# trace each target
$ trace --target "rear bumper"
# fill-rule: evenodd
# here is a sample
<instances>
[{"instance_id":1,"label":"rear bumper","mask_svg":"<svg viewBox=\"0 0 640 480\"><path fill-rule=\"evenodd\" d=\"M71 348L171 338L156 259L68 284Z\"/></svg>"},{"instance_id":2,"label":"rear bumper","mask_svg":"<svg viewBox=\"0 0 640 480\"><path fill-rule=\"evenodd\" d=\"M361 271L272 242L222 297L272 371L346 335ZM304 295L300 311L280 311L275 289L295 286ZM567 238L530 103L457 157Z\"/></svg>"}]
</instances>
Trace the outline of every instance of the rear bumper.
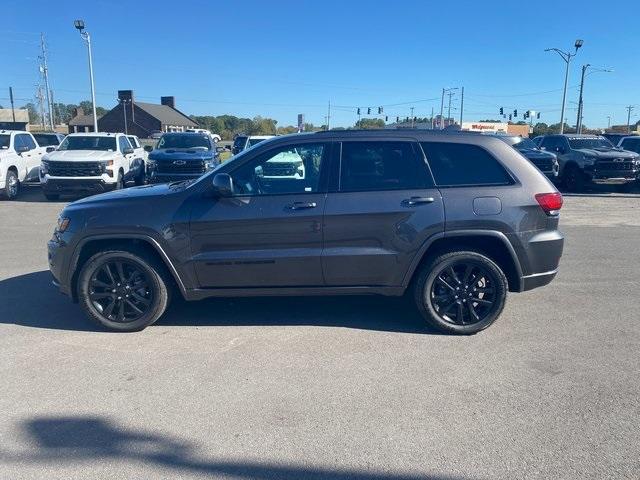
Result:
<instances>
[{"instance_id":1,"label":"rear bumper","mask_svg":"<svg viewBox=\"0 0 640 480\"><path fill-rule=\"evenodd\" d=\"M557 270L551 270L553 271L544 272L525 276L521 277L521 291L527 291L536 288L544 286L550 283L555 277L557 273Z\"/></svg>"}]
</instances>

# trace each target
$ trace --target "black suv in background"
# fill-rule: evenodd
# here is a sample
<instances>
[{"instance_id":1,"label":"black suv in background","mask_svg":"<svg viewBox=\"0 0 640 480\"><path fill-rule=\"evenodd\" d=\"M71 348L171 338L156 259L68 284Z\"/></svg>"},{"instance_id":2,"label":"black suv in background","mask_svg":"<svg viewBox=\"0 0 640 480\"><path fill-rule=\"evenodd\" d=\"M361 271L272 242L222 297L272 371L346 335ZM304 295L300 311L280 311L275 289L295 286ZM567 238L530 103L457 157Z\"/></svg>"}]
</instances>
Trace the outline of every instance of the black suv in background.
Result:
<instances>
[{"instance_id":1,"label":"black suv in background","mask_svg":"<svg viewBox=\"0 0 640 480\"><path fill-rule=\"evenodd\" d=\"M636 153L625 151L615 147L605 137L594 135L565 134L563 135L548 135L543 138L540 145L544 149L557 154L560 165L560 180L569 191L580 192L589 184L624 185L634 183L640 174L640 156Z\"/></svg>"},{"instance_id":2,"label":"black suv in background","mask_svg":"<svg viewBox=\"0 0 640 480\"><path fill-rule=\"evenodd\" d=\"M548 178L554 181L557 179L559 171L559 164L556 155L553 153L545 151L539 148L531 139L518 136L506 135L494 135L517 150L544 173Z\"/></svg>"},{"instance_id":3,"label":"black suv in background","mask_svg":"<svg viewBox=\"0 0 640 480\"><path fill-rule=\"evenodd\" d=\"M310 295L369 294L400 296L408 292L427 323L447 332L471 334L490 326L502 312L508 291L519 292L546 285L555 277L563 248L563 237L558 228L562 196L542 173L502 140L477 134L382 130L378 131L333 131L275 137L239 154L197 180L141 187L95 196L72 203L63 210L48 248L50 269L59 288L81 304L89 318L106 327L123 331L139 330L156 321L166 309L170 290L188 300L216 297L269 295L297 296ZM304 166L302 175L265 175L272 168L295 156Z\"/></svg>"},{"instance_id":4,"label":"black suv in background","mask_svg":"<svg viewBox=\"0 0 640 480\"><path fill-rule=\"evenodd\" d=\"M187 132L183 133L165 133L159 140L155 148L149 153L147 161L147 180L151 183L160 183L197 178L216 167L219 163L219 159L215 144L209 135L204 133Z\"/></svg>"}]
</instances>

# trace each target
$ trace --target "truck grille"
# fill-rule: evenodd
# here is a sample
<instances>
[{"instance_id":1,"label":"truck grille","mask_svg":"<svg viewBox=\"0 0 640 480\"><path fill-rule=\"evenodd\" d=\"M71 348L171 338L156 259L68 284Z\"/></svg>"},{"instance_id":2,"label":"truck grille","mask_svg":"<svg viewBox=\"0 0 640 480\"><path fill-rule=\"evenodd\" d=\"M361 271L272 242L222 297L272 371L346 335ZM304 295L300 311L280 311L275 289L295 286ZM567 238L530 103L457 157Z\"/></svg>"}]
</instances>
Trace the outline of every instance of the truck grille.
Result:
<instances>
[{"instance_id":1,"label":"truck grille","mask_svg":"<svg viewBox=\"0 0 640 480\"><path fill-rule=\"evenodd\" d=\"M539 169L543 172L552 172L554 163L552 159L534 159L536 160L532 160L532 163Z\"/></svg>"},{"instance_id":2,"label":"truck grille","mask_svg":"<svg viewBox=\"0 0 640 480\"><path fill-rule=\"evenodd\" d=\"M52 161L48 163L48 175L56 177L91 177L100 176L103 172L101 163L97 162L76 162Z\"/></svg>"},{"instance_id":3,"label":"truck grille","mask_svg":"<svg viewBox=\"0 0 640 480\"><path fill-rule=\"evenodd\" d=\"M630 160L627 161L623 159L616 159L614 160L601 160L596 163L596 169L600 171L629 171L634 169L634 162Z\"/></svg>"},{"instance_id":4,"label":"truck grille","mask_svg":"<svg viewBox=\"0 0 640 480\"><path fill-rule=\"evenodd\" d=\"M167 160L160 161L157 161L156 168L156 172L163 174L203 174L205 171L205 166L204 161L184 161L184 164L180 163L183 161Z\"/></svg>"},{"instance_id":5,"label":"truck grille","mask_svg":"<svg viewBox=\"0 0 640 480\"><path fill-rule=\"evenodd\" d=\"M262 165L263 173L264 176L270 176L274 177L281 176L291 176L295 175L298 169L299 164L295 163L285 163L275 162L271 163L267 162Z\"/></svg>"}]
</instances>

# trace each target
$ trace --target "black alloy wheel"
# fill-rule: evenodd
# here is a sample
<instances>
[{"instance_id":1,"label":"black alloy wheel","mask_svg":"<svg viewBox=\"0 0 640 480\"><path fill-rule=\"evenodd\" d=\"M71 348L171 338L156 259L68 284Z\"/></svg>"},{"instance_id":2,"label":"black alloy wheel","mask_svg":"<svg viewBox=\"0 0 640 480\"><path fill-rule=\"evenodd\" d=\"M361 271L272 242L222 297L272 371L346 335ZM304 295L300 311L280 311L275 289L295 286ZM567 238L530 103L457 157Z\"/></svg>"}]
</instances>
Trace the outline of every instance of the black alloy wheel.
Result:
<instances>
[{"instance_id":1,"label":"black alloy wheel","mask_svg":"<svg viewBox=\"0 0 640 480\"><path fill-rule=\"evenodd\" d=\"M449 265L437 274L433 283L427 299L440 318L446 322L456 325L472 325L486 320L494 311L496 304L496 286L497 280L494 274L476 262L465 260Z\"/></svg>"},{"instance_id":2,"label":"black alloy wheel","mask_svg":"<svg viewBox=\"0 0 640 480\"><path fill-rule=\"evenodd\" d=\"M150 285L150 281L144 270L134 262L116 259L102 264L94 273L89 282L89 298L95 310L108 320L121 323L129 323L138 320L148 312L153 300L153 291Z\"/></svg>"}]
</instances>

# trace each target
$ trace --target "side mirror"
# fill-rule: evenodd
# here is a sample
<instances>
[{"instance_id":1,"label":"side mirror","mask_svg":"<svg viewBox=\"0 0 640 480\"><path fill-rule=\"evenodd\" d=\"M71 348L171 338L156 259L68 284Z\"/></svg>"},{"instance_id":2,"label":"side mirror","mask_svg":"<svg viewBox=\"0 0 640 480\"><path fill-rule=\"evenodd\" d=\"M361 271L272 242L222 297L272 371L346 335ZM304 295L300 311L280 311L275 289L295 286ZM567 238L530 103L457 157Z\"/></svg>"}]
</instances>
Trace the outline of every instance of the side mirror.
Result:
<instances>
[{"instance_id":1,"label":"side mirror","mask_svg":"<svg viewBox=\"0 0 640 480\"><path fill-rule=\"evenodd\" d=\"M126 148L123 150L123 154L125 155L129 154L133 154L134 153L134 149L132 148Z\"/></svg>"},{"instance_id":2,"label":"side mirror","mask_svg":"<svg viewBox=\"0 0 640 480\"><path fill-rule=\"evenodd\" d=\"M231 178L228 174L222 173L218 173L213 177L212 184L214 194L220 197L231 197L233 194L233 183Z\"/></svg>"},{"instance_id":3,"label":"side mirror","mask_svg":"<svg viewBox=\"0 0 640 480\"><path fill-rule=\"evenodd\" d=\"M55 147L51 146L48 146L46 149L46 153L49 153L55 151Z\"/></svg>"},{"instance_id":4,"label":"side mirror","mask_svg":"<svg viewBox=\"0 0 640 480\"><path fill-rule=\"evenodd\" d=\"M145 145L144 147L144 151L149 152L153 151L153 147L150 145Z\"/></svg>"},{"instance_id":5,"label":"side mirror","mask_svg":"<svg viewBox=\"0 0 640 480\"><path fill-rule=\"evenodd\" d=\"M24 146L19 146L16 148L16 152L19 153L23 153L29 151L29 148L30 147L22 145Z\"/></svg>"}]
</instances>

